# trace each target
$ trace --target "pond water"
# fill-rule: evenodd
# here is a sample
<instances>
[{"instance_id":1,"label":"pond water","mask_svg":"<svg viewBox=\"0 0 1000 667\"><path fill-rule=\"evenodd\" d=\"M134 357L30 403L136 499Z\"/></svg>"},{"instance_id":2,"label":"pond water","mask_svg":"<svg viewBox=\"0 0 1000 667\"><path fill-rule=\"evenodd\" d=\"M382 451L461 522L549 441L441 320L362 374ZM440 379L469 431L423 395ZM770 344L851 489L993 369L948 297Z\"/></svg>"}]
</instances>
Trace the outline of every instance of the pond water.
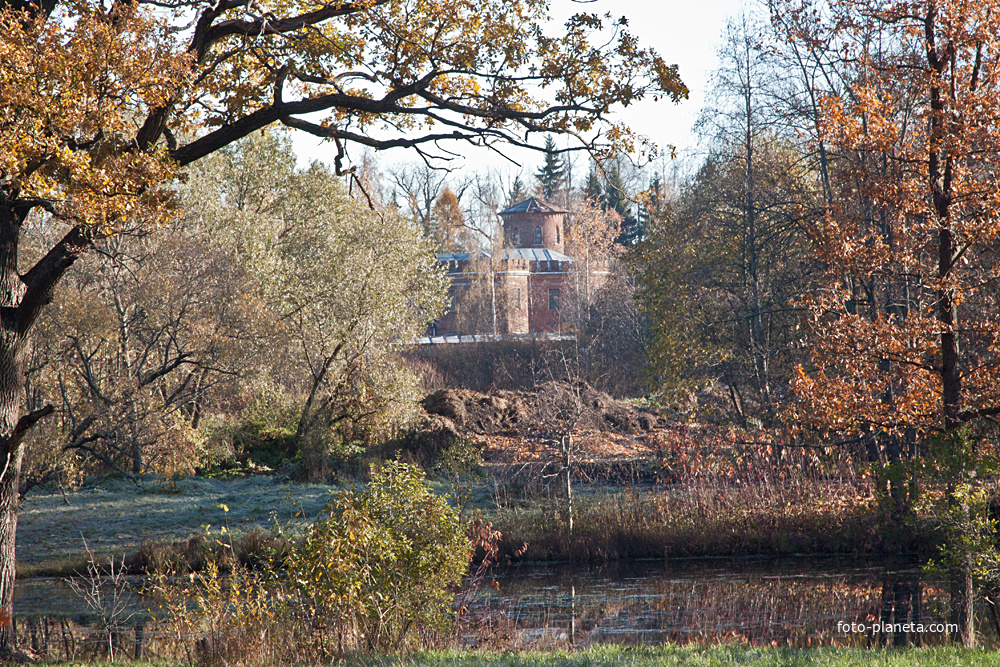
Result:
<instances>
[{"instance_id":1,"label":"pond water","mask_svg":"<svg viewBox=\"0 0 1000 667\"><path fill-rule=\"evenodd\" d=\"M656 561L614 563L597 567L534 565L511 567L501 575L483 583L475 594L468 594L468 605L487 625L487 630L503 633L526 645L551 644L588 645L598 643L639 644L726 642L789 646L907 644L941 643L947 640L945 629L936 626L948 622L947 587L924 578L919 564L907 562L873 564L831 559L795 559ZM468 633L474 642L490 640L489 632ZM982 633L995 637L993 626L983 624Z\"/></svg>"},{"instance_id":2,"label":"pond water","mask_svg":"<svg viewBox=\"0 0 1000 667\"><path fill-rule=\"evenodd\" d=\"M604 643L637 644L733 642L779 646L940 644L949 639L942 625L948 621L947 586L924 577L918 564L907 562L874 564L832 559L797 558L736 560L634 561L595 566L536 564L511 566L467 585L458 598L465 610L460 631L466 645L536 648L582 646ZM16 583L17 630L25 646L36 646L36 652L67 655L81 643L108 641L97 614L61 579L30 579ZM131 655L157 636L147 628L150 602L134 592L127 601L128 626L115 639ZM988 644L997 641L994 627L985 609L977 612L982 637Z\"/></svg>"}]
</instances>

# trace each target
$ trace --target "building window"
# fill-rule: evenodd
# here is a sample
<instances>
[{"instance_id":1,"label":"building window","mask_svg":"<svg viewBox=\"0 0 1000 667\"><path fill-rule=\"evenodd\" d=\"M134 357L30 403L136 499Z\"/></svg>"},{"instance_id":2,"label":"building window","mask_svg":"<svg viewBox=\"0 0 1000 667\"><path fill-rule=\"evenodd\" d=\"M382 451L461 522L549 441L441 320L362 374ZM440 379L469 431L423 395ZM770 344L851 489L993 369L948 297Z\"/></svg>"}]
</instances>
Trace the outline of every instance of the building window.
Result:
<instances>
[{"instance_id":1,"label":"building window","mask_svg":"<svg viewBox=\"0 0 1000 667\"><path fill-rule=\"evenodd\" d=\"M556 244L561 243L560 237L561 238L560 230L560 226L558 224L555 229L556 233Z\"/></svg>"},{"instance_id":2,"label":"building window","mask_svg":"<svg viewBox=\"0 0 1000 667\"><path fill-rule=\"evenodd\" d=\"M517 309L521 309L522 305L521 298L521 292L520 288L514 288L514 299L515 305Z\"/></svg>"},{"instance_id":3,"label":"building window","mask_svg":"<svg viewBox=\"0 0 1000 667\"><path fill-rule=\"evenodd\" d=\"M559 311L559 289L549 289L549 311Z\"/></svg>"},{"instance_id":4,"label":"building window","mask_svg":"<svg viewBox=\"0 0 1000 667\"><path fill-rule=\"evenodd\" d=\"M542 228L536 225L534 233L534 245L538 246L542 244Z\"/></svg>"},{"instance_id":5,"label":"building window","mask_svg":"<svg viewBox=\"0 0 1000 667\"><path fill-rule=\"evenodd\" d=\"M512 247L520 247L521 243L520 242L520 228L514 227L512 233Z\"/></svg>"}]
</instances>

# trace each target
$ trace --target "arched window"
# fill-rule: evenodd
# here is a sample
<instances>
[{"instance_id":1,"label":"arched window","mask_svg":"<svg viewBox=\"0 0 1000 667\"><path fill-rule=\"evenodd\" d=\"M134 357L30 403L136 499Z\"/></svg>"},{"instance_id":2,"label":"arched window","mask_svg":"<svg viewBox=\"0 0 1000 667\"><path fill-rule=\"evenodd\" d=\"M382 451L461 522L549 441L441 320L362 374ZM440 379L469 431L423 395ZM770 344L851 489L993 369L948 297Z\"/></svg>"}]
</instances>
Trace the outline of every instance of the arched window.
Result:
<instances>
[{"instance_id":1,"label":"arched window","mask_svg":"<svg viewBox=\"0 0 1000 667\"><path fill-rule=\"evenodd\" d=\"M536 225L534 233L534 245L538 246L542 244L542 228Z\"/></svg>"},{"instance_id":2,"label":"arched window","mask_svg":"<svg viewBox=\"0 0 1000 667\"><path fill-rule=\"evenodd\" d=\"M520 228L514 227L512 233L512 247L520 247L521 243L520 242Z\"/></svg>"}]
</instances>

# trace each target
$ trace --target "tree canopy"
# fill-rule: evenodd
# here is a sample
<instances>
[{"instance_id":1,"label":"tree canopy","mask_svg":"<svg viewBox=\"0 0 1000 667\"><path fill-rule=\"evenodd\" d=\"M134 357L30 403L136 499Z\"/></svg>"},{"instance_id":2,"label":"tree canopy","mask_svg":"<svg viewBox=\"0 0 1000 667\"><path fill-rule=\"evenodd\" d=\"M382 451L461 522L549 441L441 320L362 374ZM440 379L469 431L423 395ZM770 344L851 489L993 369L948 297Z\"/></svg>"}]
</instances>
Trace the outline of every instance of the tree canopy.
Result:
<instances>
[{"instance_id":1,"label":"tree canopy","mask_svg":"<svg viewBox=\"0 0 1000 667\"><path fill-rule=\"evenodd\" d=\"M343 171L349 142L374 148L411 147L425 153L445 140L463 140L480 146L531 145L533 133L573 133L592 148L636 148L636 138L624 126L601 124L609 109L651 95L680 100L687 92L676 69L651 50L640 48L624 21L583 13L568 19L563 36L547 35L547 4L536 0L492 0L488 2L417 2L410 0L370 0L322 5L294 2L271 8L245 0L216 3L170 0L156 3L115 3L108 9L96 3L0 4L3 122L0 126L0 184L6 201L22 215L39 206L78 229L56 251L69 255L97 231L106 234L141 217L140 208L158 196L155 185L171 175L174 164L184 166L274 122L298 129L335 142L337 171ZM591 37L599 32L606 47L593 45Z\"/></svg>"},{"instance_id":2,"label":"tree canopy","mask_svg":"<svg viewBox=\"0 0 1000 667\"><path fill-rule=\"evenodd\" d=\"M823 108L822 136L832 153L833 202L811 232L820 256L828 268L826 288L809 302L814 340L812 359L816 371L800 375L797 389L806 402L801 416L816 425L845 431L867 425L898 434L912 426L932 434L1000 412L996 350L1000 326L995 316L998 185L993 164L1000 152L997 124L1000 72L993 63L1000 24L993 10L960 2L929 2L915 9L910 3L894 3L878 8L855 2L840 6L845 27L838 37L859 54L857 78L842 95L828 95ZM885 38L879 51L866 40L875 30Z\"/></svg>"},{"instance_id":3,"label":"tree canopy","mask_svg":"<svg viewBox=\"0 0 1000 667\"><path fill-rule=\"evenodd\" d=\"M260 305L266 330L253 332L269 349L268 361L258 363L263 375L304 397L294 442L309 465L324 466L328 449L369 442L406 425L415 414L419 382L401 362L398 351L423 332L426 325L444 309L445 281L436 264L430 240L423 239L419 229L398 213L373 211L349 197L344 187L327 167L315 163L305 170L295 168L290 142L254 136L222 151L197 166L198 187L189 189L184 199L188 214L204 226L215 225L233 248L237 264L246 275L255 277L244 298Z\"/></svg>"}]
</instances>

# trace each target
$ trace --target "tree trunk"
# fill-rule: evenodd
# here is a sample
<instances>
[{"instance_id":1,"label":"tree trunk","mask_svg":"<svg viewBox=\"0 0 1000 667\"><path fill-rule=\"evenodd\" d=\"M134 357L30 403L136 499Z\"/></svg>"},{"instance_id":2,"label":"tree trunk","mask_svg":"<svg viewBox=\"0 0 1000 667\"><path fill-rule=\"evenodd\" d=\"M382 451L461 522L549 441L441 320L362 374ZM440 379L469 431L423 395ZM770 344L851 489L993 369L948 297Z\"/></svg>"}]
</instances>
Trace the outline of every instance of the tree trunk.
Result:
<instances>
[{"instance_id":1,"label":"tree trunk","mask_svg":"<svg viewBox=\"0 0 1000 667\"><path fill-rule=\"evenodd\" d=\"M976 644L975 623L975 604L976 594L971 563L967 561L951 573L951 611L950 622L958 626L958 639L965 648L974 648Z\"/></svg>"},{"instance_id":2,"label":"tree trunk","mask_svg":"<svg viewBox=\"0 0 1000 667\"><path fill-rule=\"evenodd\" d=\"M17 453L12 455L0 485L0 661L10 657L16 650L13 622L13 610L15 574L15 543L18 513L20 499L18 491L23 451L19 449ZM7 394L7 386L2 385L0 391Z\"/></svg>"},{"instance_id":3,"label":"tree trunk","mask_svg":"<svg viewBox=\"0 0 1000 667\"><path fill-rule=\"evenodd\" d=\"M16 270L18 237L24 214L8 206L0 207L0 314L0 421L0 469L3 475L0 481L0 660L11 657L16 651L13 618L16 531L20 498L19 491L23 449L11 442L21 402L25 379L24 356L24 339L17 331L16 312L12 313L23 297L24 286Z\"/></svg>"},{"instance_id":4,"label":"tree trunk","mask_svg":"<svg viewBox=\"0 0 1000 667\"><path fill-rule=\"evenodd\" d=\"M572 477L572 470L573 444L571 435L565 435L562 439L562 445L564 458L563 463L565 478L566 508L567 514L568 535L572 536L574 519L573 514Z\"/></svg>"},{"instance_id":5,"label":"tree trunk","mask_svg":"<svg viewBox=\"0 0 1000 667\"><path fill-rule=\"evenodd\" d=\"M760 298L760 279L758 265L758 246L755 192L754 149L755 142L753 129L753 93L748 84L744 90L744 97L746 118L744 142L745 160L745 171L744 252L746 259L745 287L749 297L749 307L748 338L758 392L765 401L769 401L769 388L766 356L764 354ZM751 55L747 54L746 61L749 67Z\"/></svg>"},{"instance_id":6,"label":"tree trunk","mask_svg":"<svg viewBox=\"0 0 1000 667\"><path fill-rule=\"evenodd\" d=\"M940 325L940 375L945 433L952 433L961 426L961 370L959 362L960 342L958 324L959 319L955 289L948 284L956 279L958 250L950 216L950 206L954 197L952 182L955 170L952 154L945 148L948 130L943 119L949 92L936 82L930 86L930 101L933 114L930 121L931 140L928 162L928 174L931 193L938 224L938 318ZM952 621L958 625L961 643L968 648L975 645L974 613L975 589L972 572L971 554L966 553L951 574ZM928 66L939 76L949 68L949 56L938 53L936 39L938 15L936 6L930 5L925 20L925 31ZM962 530L967 530L971 520L967 503L956 500L953 486L948 493L949 506L962 502L961 513L964 525ZM955 485L965 480L965 470L960 470Z\"/></svg>"},{"instance_id":7,"label":"tree trunk","mask_svg":"<svg viewBox=\"0 0 1000 667\"><path fill-rule=\"evenodd\" d=\"M126 398L127 408L130 445L131 470L133 474L138 475L142 473L144 468L143 452L139 424L141 418L138 412L135 397L141 389L139 375L132 362L130 318L129 308L121 298L120 285L117 274L112 281L113 301L118 318L119 332L119 361L130 386L136 386L131 395Z\"/></svg>"},{"instance_id":8,"label":"tree trunk","mask_svg":"<svg viewBox=\"0 0 1000 667\"><path fill-rule=\"evenodd\" d=\"M20 501L20 479L23 451L21 444L28 431L38 420L52 412L51 405L20 417L24 398L26 338L39 314L51 300L54 287L80 254L91 246L92 240L84 229L74 228L28 271L22 275L18 273L18 245L21 226L32 206L21 204L7 192L0 191L0 314L0 470L2 474L0 481L0 661L17 656L13 622L16 529Z\"/></svg>"}]
</instances>

